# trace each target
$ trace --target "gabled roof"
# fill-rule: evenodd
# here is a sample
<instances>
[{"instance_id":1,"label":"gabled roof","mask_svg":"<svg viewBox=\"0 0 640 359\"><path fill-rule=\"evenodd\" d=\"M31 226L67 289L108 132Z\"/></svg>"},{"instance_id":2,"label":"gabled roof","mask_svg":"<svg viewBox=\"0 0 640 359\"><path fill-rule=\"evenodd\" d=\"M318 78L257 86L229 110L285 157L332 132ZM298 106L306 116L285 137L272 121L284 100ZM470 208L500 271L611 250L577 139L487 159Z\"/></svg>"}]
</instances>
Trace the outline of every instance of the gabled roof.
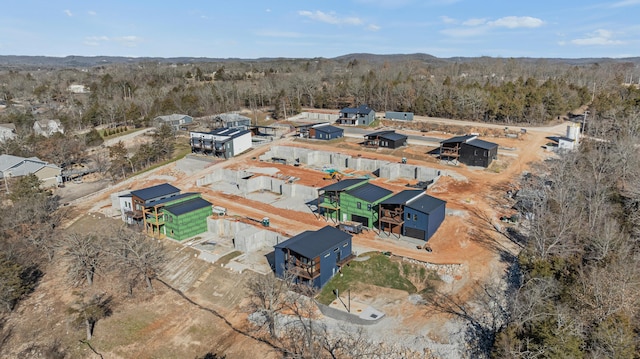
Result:
<instances>
[{"instance_id":1,"label":"gabled roof","mask_svg":"<svg viewBox=\"0 0 640 359\"><path fill-rule=\"evenodd\" d=\"M430 213L447 202L426 194L423 195L417 198L408 202L405 206L424 213Z\"/></svg>"},{"instance_id":2,"label":"gabled roof","mask_svg":"<svg viewBox=\"0 0 640 359\"><path fill-rule=\"evenodd\" d=\"M166 115L158 116L153 120L156 121L162 121L166 122L179 121L183 119L187 119L191 120L193 118L192 117L188 115L178 114L172 114L170 115Z\"/></svg>"},{"instance_id":3,"label":"gabled roof","mask_svg":"<svg viewBox=\"0 0 640 359\"><path fill-rule=\"evenodd\" d=\"M348 194L352 196L363 200L364 201L371 203L375 202L393 193L392 191L383 188L370 183L366 184L347 191Z\"/></svg>"},{"instance_id":4,"label":"gabled roof","mask_svg":"<svg viewBox=\"0 0 640 359\"><path fill-rule=\"evenodd\" d=\"M475 139L468 142L467 141L467 145L480 148L483 149L490 150L496 147L498 147L498 144L478 139Z\"/></svg>"},{"instance_id":5,"label":"gabled roof","mask_svg":"<svg viewBox=\"0 0 640 359\"><path fill-rule=\"evenodd\" d=\"M176 204L165 207L162 209L174 215L178 216L184 214L203 208L209 207L213 204L203 199L198 197Z\"/></svg>"},{"instance_id":6,"label":"gabled roof","mask_svg":"<svg viewBox=\"0 0 640 359\"><path fill-rule=\"evenodd\" d=\"M447 139L440 142L440 143L444 144L451 143L464 143L470 140L477 138L477 136L473 135L466 135L462 136L458 136Z\"/></svg>"},{"instance_id":7,"label":"gabled roof","mask_svg":"<svg viewBox=\"0 0 640 359\"><path fill-rule=\"evenodd\" d=\"M138 190L132 191L131 194L145 201L151 199L178 193L181 191L177 188L167 183L154 186Z\"/></svg>"},{"instance_id":8,"label":"gabled roof","mask_svg":"<svg viewBox=\"0 0 640 359\"><path fill-rule=\"evenodd\" d=\"M398 204L404 204L410 200L425 193L421 190L404 190L384 200L379 204L387 204L391 205Z\"/></svg>"},{"instance_id":9,"label":"gabled roof","mask_svg":"<svg viewBox=\"0 0 640 359\"><path fill-rule=\"evenodd\" d=\"M367 105L361 105L356 108L344 108L340 111L341 113L354 114L369 114L369 113L374 110L372 109Z\"/></svg>"},{"instance_id":10,"label":"gabled roof","mask_svg":"<svg viewBox=\"0 0 640 359\"><path fill-rule=\"evenodd\" d=\"M13 177L23 176L28 174L37 172L44 167L54 168L59 170L60 168L52 164L50 164L35 157L26 158L22 157L3 154L4 155L0 155L0 178L4 177L4 172L9 172Z\"/></svg>"},{"instance_id":11,"label":"gabled roof","mask_svg":"<svg viewBox=\"0 0 640 359\"><path fill-rule=\"evenodd\" d=\"M318 190L331 191L341 191L353 186L361 183L368 182L368 179L364 178L360 178L356 179L345 179L327 186L321 188Z\"/></svg>"},{"instance_id":12,"label":"gabled roof","mask_svg":"<svg viewBox=\"0 0 640 359\"><path fill-rule=\"evenodd\" d=\"M394 133L396 132L393 132L389 133L383 134L379 137L390 141L406 140L409 137L407 136L402 134Z\"/></svg>"},{"instance_id":13,"label":"gabled roof","mask_svg":"<svg viewBox=\"0 0 640 359\"><path fill-rule=\"evenodd\" d=\"M382 130L384 131L379 131L370 133L365 135L365 137L378 137L387 134L395 132L396 131L390 130Z\"/></svg>"},{"instance_id":14,"label":"gabled roof","mask_svg":"<svg viewBox=\"0 0 640 359\"><path fill-rule=\"evenodd\" d=\"M346 241L351 241L352 235L330 226L326 226L316 231L306 231L274 246L276 248L287 248L307 258L312 259Z\"/></svg>"},{"instance_id":15,"label":"gabled roof","mask_svg":"<svg viewBox=\"0 0 640 359\"><path fill-rule=\"evenodd\" d=\"M345 131L341 128L335 126L327 125L326 126L322 126L314 127L317 132L330 133L337 133Z\"/></svg>"}]
</instances>

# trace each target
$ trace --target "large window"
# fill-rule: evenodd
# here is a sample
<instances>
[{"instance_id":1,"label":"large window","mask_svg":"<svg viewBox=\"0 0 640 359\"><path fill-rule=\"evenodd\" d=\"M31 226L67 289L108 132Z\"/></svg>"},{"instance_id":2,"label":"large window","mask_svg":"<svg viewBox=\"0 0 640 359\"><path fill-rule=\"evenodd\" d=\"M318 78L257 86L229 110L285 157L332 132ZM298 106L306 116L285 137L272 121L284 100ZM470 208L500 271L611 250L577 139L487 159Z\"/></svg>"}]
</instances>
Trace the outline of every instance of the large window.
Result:
<instances>
[{"instance_id":1,"label":"large window","mask_svg":"<svg viewBox=\"0 0 640 359\"><path fill-rule=\"evenodd\" d=\"M356 207L357 205L357 209L361 209L361 202L357 202Z\"/></svg>"}]
</instances>

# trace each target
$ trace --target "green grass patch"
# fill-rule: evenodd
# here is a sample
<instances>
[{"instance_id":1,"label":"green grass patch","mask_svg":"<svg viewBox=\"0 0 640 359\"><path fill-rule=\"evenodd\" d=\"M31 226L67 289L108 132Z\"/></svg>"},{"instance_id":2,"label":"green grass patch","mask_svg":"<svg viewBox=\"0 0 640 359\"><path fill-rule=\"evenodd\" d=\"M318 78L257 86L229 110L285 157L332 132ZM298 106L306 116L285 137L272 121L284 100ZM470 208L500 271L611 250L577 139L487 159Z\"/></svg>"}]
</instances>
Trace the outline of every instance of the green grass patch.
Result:
<instances>
[{"instance_id":1,"label":"green grass patch","mask_svg":"<svg viewBox=\"0 0 640 359\"><path fill-rule=\"evenodd\" d=\"M118 137L138 131L144 130L145 129L136 128L132 126L131 126L124 130L116 130L115 128L111 128L103 129L98 131L100 135L103 139L109 139Z\"/></svg>"},{"instance_id":2,"label":"green grass patch","mask_svg":"<svg viewBox=\"0 0 640 359\"><path fill-rule=\"evenodd\" d=\"M182 143L176 143L174 151L172 158L166 160L155 164L149 167L139 171L130 176L135 176L155 169L176 161L183 158L188 154L192 152L190 146Z\"/></svg>"},{"instance_id":3,"label":"green grass patch","mask_svg":"<svg viewBox=\"0 0 640 359\"><path fill-rule=\"evenodd\" d=\"M417 289L413 283L404 276L403 272L408 271L413 271L413 268L408 268L396 262L391 261L389 257L379 253L368 253L369 259L365 261L351 261L349 265L342 268L342 276L338 275L334 276L324 287L317 297L317 301L328 305L335 297L333 290L337 289L342 293L358 284L365 284L401 290L411 293L416 293Z\"/></svg>"},{"instance_id":4,"label":"green grass patch","mask_svg":"<svg viewBox=\"0 0 640 359\"><path fill-rule=\"evenodd\" d=\"M243 253L239 251L234 251L225 255L219 259L216 263L224 264L225 265L229 263L233 258L237 257Z\"/></svg>"},{"instance_id":5,"label":"green grass patch","mask_svg":"<svg viewBox=\"0 0 640 359\"><path fill-rule=\"evenodd\" d=\"M158 317L157 313L145 310L136 310L135 315L117 316L120 318L109 318L101 320L96 324L96 329L93 337L91 341L94 346L106 351L131 344L143 339L146 334L144 332Z\"/></svg>"}]
</instances>

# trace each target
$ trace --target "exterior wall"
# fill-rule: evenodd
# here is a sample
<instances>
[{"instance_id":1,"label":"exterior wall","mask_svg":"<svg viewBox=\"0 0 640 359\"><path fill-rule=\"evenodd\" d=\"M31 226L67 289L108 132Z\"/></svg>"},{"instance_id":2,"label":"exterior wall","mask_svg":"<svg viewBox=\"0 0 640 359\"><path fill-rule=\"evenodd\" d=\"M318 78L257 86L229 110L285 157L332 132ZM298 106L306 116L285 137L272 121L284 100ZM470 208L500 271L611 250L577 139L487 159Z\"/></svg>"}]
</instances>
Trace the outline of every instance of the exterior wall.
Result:
<instances>
[{"instance_id":1,"label":"exterior wall","mask_svg":"<svg viewBox=\"0 0 640 359\"><path fill-rule=\"evenodd\" d=\"M389 111L385 112L385 118L390 119L397 120L412 121L414 118L414 114L411 112L398 112Z\"/></svg>"},{"instance_id":2,"label":"exterior wall","mask_svg":"<svg viewBox=\"0 0 640 359\"><path fill-rule=\"evenodd\" d=\"M131 219L129 219L125 213L127 211L132 211L133 209L132 198L130 197L119 197L119 202L121 215L121 219L126 223L129 224L133 224Z\"/></svg>"},{"instance_id":3,"label":"exterior wall","mask_svg":"<svg viewBox=\"0 0 640 359\"><path fill-rule=\"evenodd\" d=\"M53 187L58 185L62 181L61 174L61 170L58 168L44 167L34 173L42 182L42 187Z\"/></svg>"},{"instance_id":4,"label":"exterior wall","mask_svg":"<svg viewBox=\"0 0 640 359\"><path fill-rule=\"evenodd\" d=\"M339 268L337 264L339 256L342 260L352 254L352 245L351 240L347 240L324 252L319 256L320 262L320 275L311 283L314 287L321 288L338 272ZM286 269L285 268L285 248L275 248L275 271L277 276L284 277Z\"/></svg>"},{"instance_id":5,"label":"exterior wall","mask_svg":"<svg viewBox=\"0 0 640 359\"><path fill-rule=\"evenodd\" d=\"M207 231L207 218L212 215L212 209L210 205L179 216L176 216L171 213L166 211L162 211L165 223L164 228L164 234L169 237L179 241L186 239Z\"/></svg>"},{"instance_id":6,"label":"exterior wall","mask_svg":"<svg viewBox=\"0 0 640 359\"><path fill-rule=\"evenodd\" d=\"M232 156L234 156L244 152L250 149L252 145L251 138L251 134L250 132L238 137L232 139L234 150Z\"/></svg>"},{"instance_id":7,"label":"exterior wall","mask_svg":"<svg viewBox=\"0 0 640 359\"><path fill-rule=\"evenodd\" d=\"M16 137L16 134L10 129L2 127L0 127L0 142L10 139L12 139Z\"/></svg>"},{"instance_id":8,"label":"exterior wall","mask_svg":"<svg viewBox=\"0 0 640 359\"><path fill-rule=\"evenodd\" d=\"M464 142L460 147L459 156L459 161L469 166L475 166L488 167L492 161L495 156L497 156L497 147L490 150L483 149L465 144Z\"/></svg>"},{"instance_id":9,"label":"exterior wall","mask_svg":"<svg viewBox=\"0 0 640 359\"><path fill-rule=\"evenodd\" d=\"M368 218L368 224L362 223L367 227L371 228L378 224L378 203L387 198L392 196L394 194L389 194L389 195L372 203L352 196L345 192L340 193L340 221L351 221L353 215L364 217ZM358 203L360 203L360 208L358 208Z\"/></svg>"},{"instance_id":10,"label":"exterior wall","mask_svg":"<svg viewBox=\"0 0 640 359\"><path fill-rule=\"evenodd\" d=\"M334 132L328 133L320 131L317 131L317 129L310 129L310 137L312 138L324 140L330 140L343 137L343 132Z\"/></svg>"},{"instance_id":11,"label":"exterior wall","mask_svg":"<svg viewBox=\"0 0 640 359\"><path fill-rule=\"evenodd\" d=\"M431 237L436 232L440 225L444 221L445 215L445 204L443 203L442 205L428 214L416 210L405 206L404 212L405 220L402 232L406 236L406 229L411 228L420 229L425 231L425 237L420 239L428 241Z\"/></svg>"}]
</instances>

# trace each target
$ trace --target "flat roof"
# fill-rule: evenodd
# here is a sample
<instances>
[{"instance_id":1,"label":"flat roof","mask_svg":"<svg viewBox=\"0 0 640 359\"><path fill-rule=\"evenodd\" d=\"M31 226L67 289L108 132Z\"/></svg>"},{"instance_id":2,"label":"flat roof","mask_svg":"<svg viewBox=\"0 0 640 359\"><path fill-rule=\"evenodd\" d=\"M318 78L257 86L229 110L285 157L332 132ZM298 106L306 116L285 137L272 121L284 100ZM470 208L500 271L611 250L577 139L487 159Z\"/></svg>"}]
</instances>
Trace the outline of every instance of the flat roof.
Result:
<instances>
[{"instance_id":1,"label":"flat roof","mask_svg":"<svg viewBox=\"0 0 640 359\"><path fill-rule=\"evenodd\" d=\"M312 259L333 248L346 241L351 240L352 236L349 234L333 227L329 226L326 226L316 231L307 231L303 232L298 235L293 237L274 246L276 248L287 248L307 258Z\"/></svg>"},{"instance_id":2,"label":"flat roof","mask_svg":"<svg viewBox=\"0 0 640 359\"><path fill-rule=\"evenodd\" d=\"M408 202L405 206L424 213L429 213L443 205L446 205L446 201L436 198L426 194L419 197L412 201Z\"/></svg>"},{"instance_id":3,"label":"flat roof","mask_svg":"<svg viewBox=\"0 0 640 359\"><path fill-rule=\"evenodd\" d=\"M195 195L200 196L200 194L195 192L190 192L188 193L180 194L168 197L161 200L155 201L150 204L154 206L166 203L185 198L190 197Z\"/></svg>"},{"instance_id":4,"label":"flat roof","mask_svg":"<svg viewBox=\"0 0 640 359\"><path fill-rule=\"evenodd\" d=\"M327 186L321 188L318 190L331 191L341 191L346 189L359 183L368 181L368 179L364 178L360 178L356 179L345 179Z\"/></svg>"},{"instance_id":5,"label":"flat roof","mask_svg":"<svg viewBox=\"0 0 640 359\"><path fill-rule=\"evenodd\" d=\"M379 204L404 204L408 201L420 195L424 194L424 190L404 190L391 197L384 200Z\"/></svg>"},{"instance_id":6,"label":"flat roof","mask_svg":"<svg viewBox=\"0 0 640 359\"><path fill-rule=\"evenodd\" d=\"M401 134L395 133L397 132L391 132L393 133L389 133L381 135L380 138L383 138L391 141L395 141L405 139L405 141L408 137L408 136Z\"/></svg>"},{"instance_id":7,"label":"flat roof","mask_svg":"<svg viewBox=\"0 0 640 359\"><path fill-rule=\"evenodd\" d=\"M329 133L334 133L341 132L345 131L341 128L335 126L329 125L327 125L325 126L314 127L317 132Z\"/></svg>"},{"instance_id":8,"label":"flat roof","mask_svg":"<svg viewBox=\"0 0 640 359\"><path fill-rule=\"evenodd\" d=\"M198 197L180 203L164 207L163 209L168 212L172 213L172 214L177 216L191 212L208 206L212 206L211 203L199 197Z\"/></svg>"},{"instance_id":9,"label":"flat roof","mask_svg":"<svg viewBox=\"0 0 640 359\"><path fill-rule=\"evenodd\" d=\"M180 192L181 190L167 183L157 185L139 190L132 191L131 194L145 201L151 199Z\"/></svg>"},{"instance_id":10,"label":"flat roof","mask_svg":"<svg viewBox=\"0 0 640 359\"><path fill-rule=\"evenodd\" d=\"M365 137L378 136L382 136L382 135L394 132L396 131L390 130L384 130L382 131L378 131L370 133L365 135Z\"/></svg>"},{"instance_id":11,"label":"flat roof","mask_svg":"<svg viewBox=\"0 0 640 359\"><path fill-rule=\"evenodd\" d=\"M386 189L370 183L366 184L347 191L348 194L352 196L363 200L367 202L372 203L393 193L392 191Z\"/></svg>"},{"instance_id":12,"label":"flat roof","mask_svg":"<svg viewBox=\"0 0 640 359\"><path fill-rule=\"evenodd\" d=\"M457 136L441 141L440 143L446 144L447 143L463 143L473 138L474 138L478 137L474 135L464 135L462 136Z\"/></svg>"}]
</instances>

